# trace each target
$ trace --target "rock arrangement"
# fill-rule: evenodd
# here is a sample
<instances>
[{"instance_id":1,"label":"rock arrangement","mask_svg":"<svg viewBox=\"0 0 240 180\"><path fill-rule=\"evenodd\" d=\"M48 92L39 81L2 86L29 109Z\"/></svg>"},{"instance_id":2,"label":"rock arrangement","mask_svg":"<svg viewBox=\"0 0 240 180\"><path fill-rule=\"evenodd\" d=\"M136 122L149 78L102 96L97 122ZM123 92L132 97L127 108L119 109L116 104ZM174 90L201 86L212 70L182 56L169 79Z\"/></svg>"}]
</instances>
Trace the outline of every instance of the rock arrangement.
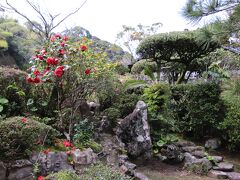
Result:
<instances>
[{"instance_id":1,"label":"rock arrangement","mask_svg":"<svg viewBox=\"0 0 240 180\"><path fill-rule=\"evenodd\" d=\"M166 145L161 149L161 153L156 156L162 161L170 163L183 163L183 168L187 170L191 171L197 174L207 174L209 177L217 179L221 179L240 180L240 173L234 172L234 165L223 160L223 157L219 156L210 156L205 152L205 148L202 146L196 146L193 142L185 141L180 141L173 144ZM211 141L215 143L206 143L208 148L212 147L216 148L216 143L213 141Z\"/></svg>"},{"instance_id":2,"label":"rock arrangement","mask_svg":"<svg viewBox=\"0 0 240 180\"><path fill-rule=\"evenodd\" d=\"M116 135L120 140L121 142L125 144L125 147L129 155L134 158L142 157L146 158L150 158L152 155L152 144L150 134L150 127L148 123L147 114L147 105L142 101L138 101L136 107L132 113L124 118L124 119L120 120L116 129Z\"/></svg>"}]
</instances>

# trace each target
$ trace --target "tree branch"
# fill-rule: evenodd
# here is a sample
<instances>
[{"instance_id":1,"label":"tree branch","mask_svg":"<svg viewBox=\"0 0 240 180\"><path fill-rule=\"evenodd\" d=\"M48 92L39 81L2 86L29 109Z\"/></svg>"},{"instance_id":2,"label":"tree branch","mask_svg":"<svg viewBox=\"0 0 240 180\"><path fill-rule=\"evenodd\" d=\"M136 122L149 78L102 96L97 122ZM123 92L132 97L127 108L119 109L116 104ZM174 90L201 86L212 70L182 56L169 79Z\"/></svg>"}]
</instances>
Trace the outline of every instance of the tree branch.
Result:
<instances>
[{"instance_id":1,"label":"tree branch","mask_svg":"<svg viewBox=\"0 0 240 180\"><path fill-rule=\"evenodd\" d=\"M75 10L74 12L70 13L67 15L54 26L49 30L51 31L57 27L58 26L64 21L72 15L78 12L84 5L87 1L88 0L85 0L80 7Z\"/></svg>"}]
</instances>

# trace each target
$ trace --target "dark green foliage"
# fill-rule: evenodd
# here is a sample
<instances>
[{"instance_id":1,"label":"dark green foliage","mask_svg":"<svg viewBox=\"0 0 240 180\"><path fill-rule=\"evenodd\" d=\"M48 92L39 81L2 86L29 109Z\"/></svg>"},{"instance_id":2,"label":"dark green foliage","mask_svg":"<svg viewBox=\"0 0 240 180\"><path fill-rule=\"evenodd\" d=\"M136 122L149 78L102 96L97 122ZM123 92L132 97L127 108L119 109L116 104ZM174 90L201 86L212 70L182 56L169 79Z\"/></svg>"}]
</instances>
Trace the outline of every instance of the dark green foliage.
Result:
<instances>
[{"instance_id":1,"label":"dark green foliage","mask_svg":"<svg viewBox=\"0 0 240 180\"><path fill-rule=\"evenodd\" d=\"M100 164L93 165L86 169L85 170L79 179L86 180L90 179L93 180L130 180L131 178L125 175L118 171L112 169L106 165L102 164L98 163Z\"/></svg>"},{"instance_id":2,"label":"dark green foliage","mask_svg":"<svg viewBox=\"0 0 240 180\"><path fill-rule=\"evenodd\" d=\"M59 171L59 172L48 175L47 178L48 179L64 180L79 180L79 177L72 171Z\"/></svg>"},{"instance_id":3,"label":"dark green foliage","mask_svg":"<svg viewBox=\"0 0 240 180\"><path fill-rule=\"evenodd\" d=\"M106 117L107 115L109 122L110 120L111 126L111 127L115 127L117 122L117 118L120 118L121 114L120 110L116 108L108 108L104 110L103 113Z\"/></svg>"},{"instance_id":4,"label":"dark green foliage","mask_svg":"<svg viewBox=\"0 0 240 180\"><path fill-rule=\"evenodd\" d=\"M222 135L223 139L226 141L228 149L232 151L238 151L240 148L240 107L239 84L240 80L236 80L236 81L232 83L231 89L224 92L222 96L223 99L226 107L226 115L223 122L220 124L219 129L223 132Z\"/></svg>"},{"instance_id":5,"label":"dark green foliage","mask_svg":"<svg viewBox=\"0 0 240 180\"><path fill-rule=\"evenodd\" d=\"M17 158L18 159L22 156L26 156L28 152L35 149L39 146L45 144L45 145L50 144L51 144L52 140L58 135L57 131L52 128L52 127L36 121L29 118L28 117L25 123L22 119L24 117L12 117L4 120L5 121L0 122L0 147L1 151L0 156L2 158L10 157L13 159Z\"/></svg>"},{"instance_id":6,"label":"dark green foliage","mask_svg":"<svg viewBox=\"0 0 240 180\"><path fill-rule=\"evenodd\" d=\"M130 114L131 113L132 113L139 99L139 96L134 93L130 94L132 93L128 93L125 91L123 91L117 98L115 102L113 103L113 107L119 109L120 111L120 117L123 118Z\"/></svg>"},{"instance_id":7,"label":"dark green foliage","mask_svg":"<svg viewBox=\"0 0 240 180\"><path fill-rule=\"evenodd\" d=\"M204 139L205 136L212 136L217 135L218 131L217 128L220 122L222 122L224 117L223 110L223 103L220 97L221 90L219 84L212 82L210 83L186 84L173 86L171 89L172 91L172 95L171 108L173 112L176 122L180 131L183 133L190 135L196 139Z\"/></svg>"},{"instance_id":8,"label":"dark green foliage","mask_svg":"<svg viewBox=\"0 0 240 180\"><path fill-rule=\"evenodd\" d=\"M157 80L160 81L160 72L162 71L161 67L167 67L171 69L171 72L175 72L178 76L177 84L181 84L184 80L188 81L185 78L187 71L194 72L198 72L202 70L199 65L198 58L204 56L218 48L219 46L218 42L212 41L207 43L201 39L198 38L200 30L196 30L194 31L175 32L167 33L163 33L155 35L148 37L141 41L141 42L137 48L137 52L140 56L142 58L152 61L156 62L157 66ZM172 79L176 79L174 76Z\"/></svg>"},{"instance_id":9,"label":"dark green foliage","mask_svg":"<svg viewBox=\"0 0 240 180\"><path fill-rule=\"evenodd\" d=\"M123 64L119 63L115 68L116 73L120 75L125 75L123 74L129 73L130 69L129 68L124 66Z\"/></svg>"},{"instance_id":10,"label":"dark green foliage","mask_svg":"<svg viewBox=\"0 0 240 180\"><path fill-rule=\"evenodd\" d=\"M153 137L153 141L158 141L161 135L166 134L170 132L172 132L176 130L176 126L174 125L174 121L169 110L169 102L171 94L170 93L170 89L169 85L161 83L158 83L144 90L143 98L146 103L147 103L148 107L149 116L149 120L152 130L151 132Z\"/></svg>"}]
</instances>

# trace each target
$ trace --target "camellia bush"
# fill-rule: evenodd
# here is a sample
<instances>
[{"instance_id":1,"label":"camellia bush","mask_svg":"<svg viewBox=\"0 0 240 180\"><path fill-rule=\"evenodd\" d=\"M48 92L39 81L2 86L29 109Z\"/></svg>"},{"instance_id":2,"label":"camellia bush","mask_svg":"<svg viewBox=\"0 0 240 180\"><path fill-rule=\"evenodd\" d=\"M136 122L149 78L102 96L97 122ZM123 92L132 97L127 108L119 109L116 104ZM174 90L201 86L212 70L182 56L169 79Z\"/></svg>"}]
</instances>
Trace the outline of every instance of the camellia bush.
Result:
<instances>
[{"instance_id":1,"label":"camellia bush","mask_svg":"<svg viewBox=\"0 0 240 180\"><path fill-rule=\"evenodd\" d=\"M63 129L63 119L67 119L69 134L72 134L73 125L76 123L74 117L78 111L81 103L85 101L85 98L95 92L101 79L111 76L115 66L115 64L108 60L105 52L94 52L90 47L91 41L84 37L83 37L77 41L76 40L72 41L69 37L58 34L54 34L46 44L39 50L36 53L32 58L30 72L27 78L27 82L34 84L33 93L35 98L28 104L37 107L33 110L37 111L39 107L39 101L42 105L46 106L50 113L56 112L59 117L61 129ZM69 112L65 110L69 108ZM66 118L63 118L64 114Z\"/></svg>"}]
</instances>

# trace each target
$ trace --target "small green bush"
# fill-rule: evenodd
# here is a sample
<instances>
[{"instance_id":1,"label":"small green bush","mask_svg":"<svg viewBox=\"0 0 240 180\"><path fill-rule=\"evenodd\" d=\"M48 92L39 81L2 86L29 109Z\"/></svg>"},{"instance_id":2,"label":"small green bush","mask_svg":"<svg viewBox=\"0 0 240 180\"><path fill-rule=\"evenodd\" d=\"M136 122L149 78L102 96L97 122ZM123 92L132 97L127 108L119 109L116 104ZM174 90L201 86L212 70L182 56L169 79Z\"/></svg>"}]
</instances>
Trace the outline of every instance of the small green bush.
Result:
<instances>
[{"instance_id":1,"label":"small green bush","mask_svg":"<svg viewBox=\"0 0 240 180\"><path fill-rule=\"evenodd\" d=\"M228 149L232 151L236 151L240 150L240 105L240 96L237 94L233 94L230 92L225 92L222 97L224 101L226 108L226 114L223 122L220 124L219 129L223 132L222 135L223 139L226 141ZM231 89L234 90L235 92L235 89Z\"/></svg>"},{"instance_id":2,"label":"small green bush","mask_svg":"<svg viewBox=\"0 0 240 180\"><path fill-rule=\"evenodd\" d=\"M107 166L103 164L99 163L100 164L93 165L86 169L80 178L80 179L85 180L90 180L88 179L95 180L130 180L131 178L125 175L118 171L114 170Z\"/></svg>"},{"instance_id":3,"label":"small green bush","mask_svg":"<svg viewBox=\"0 0 240 180\"><path fill-rule=\"evenodd\" d=\"M0 148L1 150L0 157L6 158L7 157L15 158L19 158L19 156L26 156L28 152L33 150L35 149L44 142L45 143L45 145L50 144L51 144L52 140L58 135L58 132L52 128L52 127L36 121L29 118L27 118L26 122L23 122L23 117L12 117L4 120L5 121L0 122ZM45 142L44 141L45 138Z\"/></svg>"},{"instance_id":4,"label":"small green bush","mask_svg":"<svg viewBox=\"0 0 240 180\"><path fill-rule=\"evenodd\" d=\"M58 180L79 180L79 178L74 172L70 171L59 171L59 172L51 174L46 177L46 179L48 179L53 180L51 179Z\"/></svg>"},{"instance_id":5,"label":"small green bush","mask_svg":"<svg viewBox=\"0 0 240 180\"><path fill-rule=\"evenodd\" d=\"M115 102L114 104L113 102L113 107L120 110L120 117L123 118L130 114L131 113L132 113L135 108L137 101L138 103L139 97L139 96L134 93L132 94L128 93L124 91L119 95L119 96Z\"/></svg>"},{"instance_id":6,"label":"small green bush","mask_svg":"<svg viewBox=\"0 0 240 180\"><path fill-rule=\"evenodd\" d=\"M147 104L148 105L149 119L150 124L153 131L151 132L154 140L158 141L161 136L161 135L166 134L170 132L175 132L176 128L174 124L174 120L172 119L171 114L169 110L169 106L170 96L171 95L169 86L168 84L158 83L159 84L154 84L153 86L144 89L143 99Z\"/></svg>"},{"instance_id":7,"label":"small green bush","mask_svg":"<svg viewBox=\"0 0 240 180\"><path fill-rule=\"evenodd\" d=\"M103 113L106 117L107 115L109 122L110 120L111 126L111 127L115 127L117 122L117 117L118 119L121 115L121 113L119 109L115 108L108 108L104 110Z\"/></svg>"},{"instance_id":8,"label":"small green bush","mask_svg":"<svg viewBox=\"0 0 240 180\"><path fill-rule=\"evenodd\" d=\"M181 132L197 139L204 139L205 136L218 136L219 131L218 130L219 123L223 121L224 113L223 109L224 105L220 97L221 89L219 84L214 82L209 83L189 84L183 84L174 86L171 88L172 92L172 96L171 107L174 116L177 122L176 122L178 127Z\"/></svg>"}]
</instances>

